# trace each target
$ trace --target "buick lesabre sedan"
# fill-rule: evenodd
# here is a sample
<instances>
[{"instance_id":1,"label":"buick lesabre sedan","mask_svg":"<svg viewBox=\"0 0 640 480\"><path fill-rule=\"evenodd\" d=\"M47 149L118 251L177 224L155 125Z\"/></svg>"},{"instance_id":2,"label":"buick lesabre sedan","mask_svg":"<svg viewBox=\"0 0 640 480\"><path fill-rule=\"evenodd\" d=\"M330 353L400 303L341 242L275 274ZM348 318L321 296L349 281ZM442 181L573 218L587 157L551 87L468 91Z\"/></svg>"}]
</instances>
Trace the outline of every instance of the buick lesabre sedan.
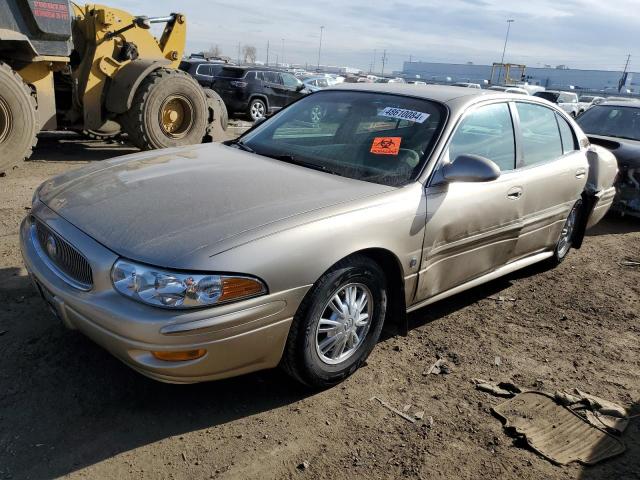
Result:
<instances>
[{"instance_id":1,"label":"buick lesabre sedan","mask_svg":"<svg viewBox=\"0 0 640 480\"><path fill-rule=\"evenodd\" d=\"M614 197L615 158L606 150L590 146L583 132L563 110L534 97L451 87L392 84L350 85L314 92L260 124L234 142L141 153L96 164L46 181L34 194L33 208L21 226L21 245L27 269L46 302L66 326L80 330L135 370L160 381L183 383L212 380L282 365L297 380L317 388L335 384L354 372L374 349L384 323L405 328L405 314L538 261L557 263L582 242L585 228L603 218Z\"/></svg>"}]
</instances>

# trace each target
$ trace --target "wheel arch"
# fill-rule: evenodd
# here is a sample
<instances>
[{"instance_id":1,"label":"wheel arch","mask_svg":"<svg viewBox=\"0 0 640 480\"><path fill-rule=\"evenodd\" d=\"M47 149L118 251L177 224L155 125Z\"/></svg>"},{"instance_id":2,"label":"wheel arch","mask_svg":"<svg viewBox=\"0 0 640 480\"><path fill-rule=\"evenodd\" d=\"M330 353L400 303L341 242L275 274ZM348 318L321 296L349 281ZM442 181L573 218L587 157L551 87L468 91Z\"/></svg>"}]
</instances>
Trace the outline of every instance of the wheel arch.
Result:
<instances>
[{"instance_id":1,"label":"wheel arch","mask_svg":"<svg viewBox=\"0 0 640 480\"><path fill-rule=\"evenodd\" d=\"M110 84L106 93L105 106L108 111L117 114L123 114L131 108L134 96L143 80L152 72L160 68L168 66L169 62L162 60L134 60L120 69Z\"/></svg>"},{"instance_id":2,"label":"wheel arch","mask_svg":"<svg viewBox=\"0 0 640 480\"><path fill-rule=\"evenodd\" d=\"M387 289L389 296L387 308L387 314L385 318L385 326L388 330L392 325L397 333L404 336L408 334L408 325L406 301L404 278L400 261L394 253L384 248L368 248L353 253L352 255L361 255L369 258L380 266L385 274L387 282Z\"/></svg>"},{"instance_id":3,"label":"wheel arch","mask_svg":"<svg viewBox=\"0 0 640 480\"><path fill-rule=\"evenodd\" d=\"M268 97L264 94L259 93L255 93L250 96L249 101L249 106L253 100L258 99L263 100L267 108L267 112L270 108L270 105L268 99Z\"/></svg>"}]
</instances>

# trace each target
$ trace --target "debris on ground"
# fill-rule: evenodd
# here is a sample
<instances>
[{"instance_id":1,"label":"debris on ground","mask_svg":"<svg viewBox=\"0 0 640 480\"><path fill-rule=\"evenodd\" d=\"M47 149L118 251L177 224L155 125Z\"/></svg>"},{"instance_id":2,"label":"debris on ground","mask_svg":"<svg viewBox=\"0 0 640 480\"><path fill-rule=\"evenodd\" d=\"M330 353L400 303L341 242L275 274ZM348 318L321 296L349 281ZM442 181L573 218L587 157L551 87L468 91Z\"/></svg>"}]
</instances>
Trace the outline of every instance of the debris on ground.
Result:
<instances>
[{"instance_id":1,"label":"debris on ground","mask_svg":"<svg viewBox=\"0 0 640 480\"><path fill-rule=\"evenodd\" d=\"M440 358L431 365L432 366L422 374L426 376L431 374L438 375L443 374L445 375L451 373L451 368L447 362L444 358Z\"/></svg>"},{"instance_id":2,"label":"debris on ground","mask_svg":"<svg viewBox=\"0 0 640 480\"><path fill-rule=\"evenodd\" d=\"M498 302L506 302L504 301L515 302L517 299L514 297L505 297L500 295L498 296L490 296L486 298Z\"/></svg>"},{"instance_id":3,"label":"debris on ground","mask_svg":"<svg viewBox=\"0 0 640 480\"><path fill-rule=\"evenodd\" d=\"M501 397L510 398L514 397L517 394L523 391L516 385L512 383L508 382L500 382L498 383L490 382L480 379L473 379L473 383L476 385L476 389Z\"/></svg>"},{"instance_id":4,"label":"debris on ground","mask_svg":"<svg viewBox=\"0 0 640 480\"><path fill-rule=\"evenodd\" d=\"M621 435L628 425L629 419L627 410L623 407L617 404L593 395L583 392L576 388L572 393L561 391L555 392L554 397L558 403L569 408L575 413L579 415L595 427L603 429L610 433Z\"/></svg>"},{"instance_id":5,"label":"debris on ground","mask_svg":"<svg viewBox=\"0 0 640 480\"><path fill-rule=\"evenodd\" d=\"M523 437L529 446L544 457L556 464L563 465L577 461L586 465L591 465L625 452L625 445L621 440L601 429L594 426L569 408L557 402L555 397L546 393L529 391L522 393L493 408L493 412L503 421L507 431L512 431L518 436Z\"/></svg>"},{"instance_id":6,"label":"debris on ground","mask_svg":"<svg viewBox=\"0 0 640 480\"><path fill-rule=\"evenodd\" d=\"M618 262L619 266L636 268L640 267L640 258L633 258L627 257Z\"/></svg>"},{"instance_id":7,"label":"debris on ground","mask_svg":"<svg viewBox=\"0 0 640 480\"><path fill-rule=\"evenodd\" d=\"M378 401L381 405L397 415L412 423L416 423L417 419L395 408L383 400L376 396L370 397L370 401L374 400Z\"/></svg>"},{"instance_id":8,"label":"debris on ground","mask_svg":"<svg viewBox=\"0 0 640 480\"><path fill-rule=\"evenodd\" d=\"M297 468L300 470L306 470L310 467L310 463L307 461L303 461L302 463L298 464Z\"/></svg>"}]
</instances>

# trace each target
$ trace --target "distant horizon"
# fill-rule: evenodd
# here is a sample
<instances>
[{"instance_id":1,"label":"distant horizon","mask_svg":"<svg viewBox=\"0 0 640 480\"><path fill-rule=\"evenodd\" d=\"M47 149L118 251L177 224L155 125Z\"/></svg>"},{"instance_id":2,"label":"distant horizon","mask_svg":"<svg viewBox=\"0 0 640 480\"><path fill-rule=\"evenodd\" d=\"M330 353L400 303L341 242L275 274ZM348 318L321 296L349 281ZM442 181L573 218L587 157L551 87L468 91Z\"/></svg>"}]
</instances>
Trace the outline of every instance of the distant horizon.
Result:
<instances>
[{"instance_id":1,"label":"distant horizon","mask_svg":"<svg viewBox=\"0 0 640 480\"><path fill-rule=\"evenodd\" d=\"M320 26L324 27L320 63L353 67L368 71L373 64L380 70L383 53L386 49L385 71L400 71L404 62L409 60L440 63L488 65L501 60L508 19L513 19L505 56L506 63L521 63L531 67L566 65L571 69L623 71L628 54L632 54L629 70L633 70L640 34L634 15L629 15L639 6L635 0L619 0L610 5L598 0L575 0L561 4L552 0L531 0L525 4L516 5L506 0L430 0L428 5L409 4L401 0L394 2L350 1L327 0L320 5L287 0L265 6L264 2L245 0L239 8L238 2L227 0L220 1L191 0L179 6L188 19L187 52L199 52L217 44L226 56L237 60L238 44L256 46L257 60L266 61L266 49L269 42L269 62L273 63L277 56L280 63L317 64L320 35ZM176 10L176 2L167 0L112 0L111 5L137 15L160 16Z\"/></svg>"}]
</instances>

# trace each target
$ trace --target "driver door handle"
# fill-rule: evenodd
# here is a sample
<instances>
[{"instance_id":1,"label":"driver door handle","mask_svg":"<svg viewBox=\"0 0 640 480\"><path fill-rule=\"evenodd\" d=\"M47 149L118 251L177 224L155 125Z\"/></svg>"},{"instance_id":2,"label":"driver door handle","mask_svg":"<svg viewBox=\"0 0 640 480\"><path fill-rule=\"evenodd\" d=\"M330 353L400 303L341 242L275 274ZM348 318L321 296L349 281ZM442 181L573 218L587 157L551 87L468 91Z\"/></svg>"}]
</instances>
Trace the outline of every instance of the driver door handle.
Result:
<instances>
[{"instance_id":1,"label":"driver door handle","mask_svg":"<svg viewBox=\"0 0 640 480\"><path fill-rule=\"evenodd\" d=\"M584 178L586 174L586 169L582 168L581 168L577 170L576 169L575 176L578 179Z\"/></svg>"},{"instance_id":2,"label":"driver door handle","mask_svg":"<svg viewBox=\"0 0 640 480\"><path fill-rule=\"evenodd\" d=\"M523 194L523 190L522 187L512 187L507 193L507 198L511 200L516 200L520 198Z\"/></svg>"}]
</instances>

